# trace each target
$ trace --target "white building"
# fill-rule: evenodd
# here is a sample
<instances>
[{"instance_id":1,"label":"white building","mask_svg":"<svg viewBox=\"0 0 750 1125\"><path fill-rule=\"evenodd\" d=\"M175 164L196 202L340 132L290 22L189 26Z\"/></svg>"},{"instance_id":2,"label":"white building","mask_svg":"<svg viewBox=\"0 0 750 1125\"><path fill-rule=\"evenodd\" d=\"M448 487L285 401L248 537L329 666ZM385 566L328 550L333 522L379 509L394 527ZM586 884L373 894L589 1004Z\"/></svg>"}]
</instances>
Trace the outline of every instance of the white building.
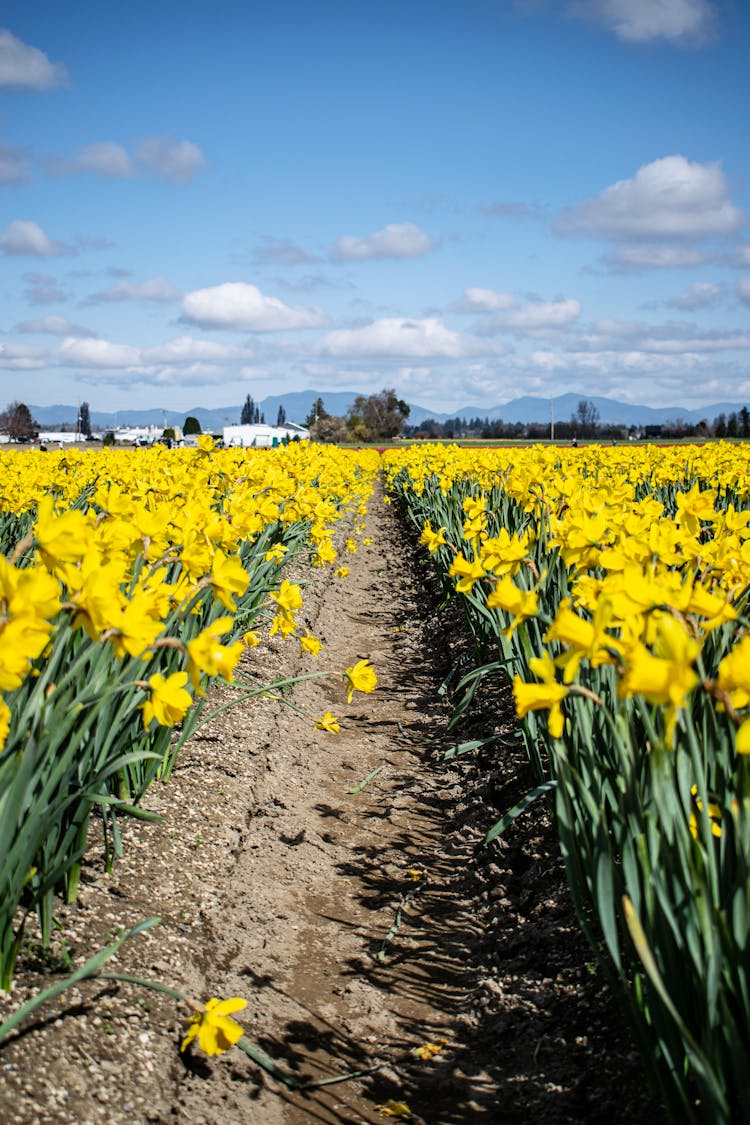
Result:
<instances>
[{"instance_id":1,"label":"white building","mask_svg":"<svg viewBox=\"0 0 750 1125\"><path fill-rule=\"evenodd\" d=\"M223 443L225 447L260 448L268 448L279 445L287 441L297 440L309 440L310 435L307 429L294 423L286 423L282 426L272 426L264 424L245 424L225 426L223 430Z\"/></svg>"}]
</instances>

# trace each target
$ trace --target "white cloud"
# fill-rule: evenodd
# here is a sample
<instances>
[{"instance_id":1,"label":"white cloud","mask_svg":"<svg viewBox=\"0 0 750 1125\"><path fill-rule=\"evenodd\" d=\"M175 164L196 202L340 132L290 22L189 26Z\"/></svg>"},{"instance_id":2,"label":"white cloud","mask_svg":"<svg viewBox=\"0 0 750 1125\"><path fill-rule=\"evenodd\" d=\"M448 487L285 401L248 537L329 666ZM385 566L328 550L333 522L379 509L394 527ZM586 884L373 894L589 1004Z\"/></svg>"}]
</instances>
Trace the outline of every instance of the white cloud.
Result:
<instances>
[{"instance_id":1,"label":"white cloud","mask_svg":"<svg viewBox=\"0 0 750 1125\"><path fill-rule=\"evenodd\" d=\"M244 362L253 357L247 348L235 347L185 336L148 348L144 348L97 339L84 339L72 336L63 340L58 351L58 359L63 365L99 369L124 369L143 374L158 374L160 368L182 368L186 373L200 368L203 374L213 371L216 366Z\"/></svg>"},{"instance_id":2,"label":"white cloud","mask_svg":"<svg viewBox=\"0 0 750 1125\"><path fill-rule=\"evenodd\" d=\"M320 260L301 247L287 239L283 239L268 235L264 235L254 250L254 257L257 262L284 265L309 264Z\"/></svg>"},{"instance_id":3,"label":"white cloud","mask_svg":"<svg viewBox=\"0 0 750 1125\"><path fill-rule=\"evenodd\" d=\"M750 267L750 244L743 244L738 247L730 264L742 268Z\"/></svg>"},{"instance_id":4,"label":"white cloud","mask_svg":"<svg viewBox=\"0 0 750 1125\"><path fill-rule=\"evenodd\" d=\"M737 292L740 299L743 303L750 305L750 277L744 277L737 280Z\"/></svg>"},{"instance_id":5,"label":"white cloud","mask_svg":"<svg viewBox=\"0 0 750 1125\"><path fill-rule=\"evenodd\" d=\"M477 287L466 288L463 297L456 305L457 310L473 313L494 312L506 310L517 304L517 298L512 294L499 292L489 289Z\"/></svg>"},{"instance_id":6,"label":"white cloud","mask_svg":"<svg viewBox=\"0 0 750 1125\"><path fill-rule=\"evenodd\" d=\"M157 178L177 183L187 183L206 167L207 162L205 156L197 145L187 140L179 141L167 136L141 139L132 155L121 143L110 141L100 141L92 143L77 151L69 158L53 156L44 157L43 165L50 176L65 176L79 174L97 175L110 180L123 180L140 176Z\"/></svg>"},{"instance_id":7,"label":"white cloud","mask_svg":"<svg viewBox=\"0 0 750 1125\"><path fill-rule=\"evenodd\" d=\"M188 182L206 167L206 158L198 146L187 140L178 141L169 137L151 137L141 141L137 148L135 160L139 168L157 177L174 182Z\"/></svg>"},{"instance_id":8,"label":"white cloud","mask_svg":"<svg viewBox=\"0 0 750 1125\"><path fill-rule=\"evenodd\" d=\"M256 286L241 282L228 282L219 285L190 292L183 297L182 306L184 319L207 328L219 328L263 332L270 332L318 327L326 323L325 313L315 306L289 307L277 298L264 295Z\"/></svg>"},{"instance_id":9,"label":"white cloud","mask_svg":"<svg viewBox=\"0 0 750 1125\"><path fill-rule=\"evenodd\" d=\"M6 29L0 29L0 87L5 86L40 91L67 83L67 72L62 64L50 62L47 56L39 49L23 42Z\"/></svg>"},{"instance_id":10,"label":"white cloud","mask_svg":"<svg viewBox=\"0 0 750 1125\"><path fill-rule=\"evenodd\" d=\"M693 268L708 264L715 259L715 255L688 248L655 243L621 245L601 259L604 265L610 272L627 272L645 269L670 269Z\"/></svg>"},{"instance_id":11,"label":"white cloud","mask_svg":"<svg viewBox=\"0 0 750 1125\"><path fill-rule=\"evenodd\" d=\"M744 225L745 217L729 198L728 186L719 163L702 164L688 161L683 155L671 155L642 166L632 179L621 180L604 189L598 196L564 212L557 224L559 233L578 233L617 239L691 239L732 234Z\"/></svg>"},{"instance_id":12,"label":"white cloud","mask_svg":"<svg viewBox=\"0 0 750 1125\"><path fill-rule=\"evenodd\" d=\"M666 302L670 307L689 311L712 307L719 303L723 296L723 287L717 284L705 282L695 282L680 293L675 295Z\"/></svg>"},{"instance_id":13,"label":"white cloud","mask_svg":"<svg viewBox=\"0 0 750 1125\"><path fill-rule=\"evenodd\" d=\"M63 337L67 336L86 337L92 337L96 334L85 327L73 324L63 317L52 315L48 315L35 320L22 322L15 326L15 332L30 334L48 334Z\"/></svg>"},{"instance_id":14,"label":"white cloud","mask_svg":"<svg viewBox=\"0 0 750 1125\"><path fill-rule=\"evenodd\" d=\"M713 329L701 332L688 322L677 321L656 325L610 319L595 322L592 333L579 335L570 343L569 352L608 353L618 351L637 351L650 354L699 354L730 350L746 350L750 345L750 335L737 330Z\"/></svg>"},{"instance_id":15,"label":"white cloud","mask_svg":"<svg viewBox=\"0 0 750 1125\"><path fill-rule=\"evenodd\" d=\"M47 354L41 349L21 344L0 344L0 368L15 370L30 370L37 369L47 366L48 362Z\"/></svg>"},{"instance_id":16,"label":"white cloud","mask_svg":"<svg viewBox=\"0 0 750 1125\"><path fill-rule=\"evenodd\" d=\"M327 334L319 343L317 349L320 354L335 356L447 357L458 358L466 353L460 334L447 328L439 318L428 318L417 320L402 318L382 318L360 328L336 330Z\"/></svg>"},{"instance_id":17,"label":"white cloud","mask_svg":"<svg viewBox=\"0 0 750 1125\"><path fill-rule=\"evenodd\" d=\"M367 237L342 236L331 250L331 258L341 261L421 257L435 248L435 244L429 235L414 223L393 223Z\"/></svg>"},{"instance_id":18,"label":"white cloud","mask_svg":"<svg viewBox=\"0 0 750 1125\"><path fill-rule=\"evenodd\" d=\"M126 280L121 281L109 288L92 294L86 299L85 304L107 303L134 300L158 302L168 302L178 300L182 293L165 278L160 275L136 284Z\"/></svg>"},{"instance_id":19,"label":"white cloud","mask_svg":"<svg viewBox=\"0 0 750 1125\"><path fill-rule=\"evenodd\" d=\"M102 141L90 144L78 152L69 163L70 171L80 171L99 175L109 179L119 179L132 177L135 173L135 168L131 159L124 147L118 143Z\"/></svg>"},{"instance_id":20,"label":"white cloud","mask_svg":"<svg viewBox=\"0 0 750 1125\"><path fill-rule=\"evenodd\" d=\"M31 166L24 152L19 149L14 149L0 143L0 183L7 184L17 184L27 182L33 178Z\"/></svg>"},{"instance_id":21,"label":"white cloud","mask_svg":"<svg viewBox=\"0 0 750 1125\"><path fill-rule=\"evenodd\" d=\"M567 328L581 313L581 303L576 299L570 298L552 302L534 302L511 310L502 316L501 320L509 328L524 332L532 333Z\"/></svg>"},{"instance_id":22,"label":"white cloud","mask_svg":"<svg viewBox=\"0 0 750 1125\"><path fill-rule=\"evenodd\" d=\"M63 340L58 351L58 356L63 365L68 366L98 368L124 368L136 366L140 363L141 352L138 348L130 345L117 344L104 340L68 337Z\"/></svg>"},{"instance_id":23,"label":"white cloud","mask_svg":"<svg viewBox=\"0 0 750 1125\"><path fill-rule=\"evenodd\" d=\"M601 24L623 41L629 43L645 43L657 40L667 40L678 44L703 41L710 36L714 28L716 9L708 0L572 0L568 7L569 14Z\"/></svg>"},{"instance_id":24,"label":"white cloud","mask_svg":"<svg viewBox=\"0 0 750 1125\"><path fill-rule=\"evenodd\" d=\"M183 336L154 347L142 350L141 361L145 365L162 364L172 366L200 363L222 364L248 360L251 353L245 348L235 347L205 340L198 340L189 336Z\"/></svg>"},{"instance_id":25,"label":"white cloud","mask_svg":"<svg viewBox=\"0 0 750 1125\"><path fill-rule=\"evenodd\" d=\"M13 220L0 235L0 253L11 256L27 255L44 258L51 258L73 253L72 249L50 239L36 222L29 220Z\"/></svg>"}]
</instances>

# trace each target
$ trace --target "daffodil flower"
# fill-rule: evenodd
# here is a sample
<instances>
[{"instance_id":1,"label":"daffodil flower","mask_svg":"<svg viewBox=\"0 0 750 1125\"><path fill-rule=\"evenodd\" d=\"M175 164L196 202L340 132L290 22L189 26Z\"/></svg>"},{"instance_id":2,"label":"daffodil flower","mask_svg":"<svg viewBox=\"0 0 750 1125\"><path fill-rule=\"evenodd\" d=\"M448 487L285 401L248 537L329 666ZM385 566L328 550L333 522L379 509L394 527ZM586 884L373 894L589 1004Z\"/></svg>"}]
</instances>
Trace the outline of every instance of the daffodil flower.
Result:
<instances>
[{"instance_id":1,"label":"daffodil flower","mask_svg":"<svg viewBox=\"0 0 750 1125\"><path fill-rule=\"evenodd\" d=\"M323 716L315 721L315 729L318 729L334 733L339 733L340 729L339 720L328 709Z\"/></svg>"},{"instance_id":2,"label":"daffodil flower","mask_svg":"<svg viewBox=\"0 0 750 1125\"><path fill-rule=\"evenodd\" d=\"M517 674L514 678L513 688L517 717L522 718L531 711L542 710L549 710L548 727L553 738L561 738L564 728L564 718L560 704L567 694L567 688L555 680L556 669L550 654L545 651L542 657L535 657L529 660L529 669L542 682L538 683L525 683Z\"/></svg>"},{"instance_id":3,"label":"daffodil flower","mask_svg":"<svg viewBox=\"0 0 750 1125\"><path fill-rule=\"evenodd\" d=\"M173 726L183 718L192 702L191 694L185 689L188 677L186 670L172 674L167 678L157 672L149 678L150 695L142 706L144 726L148 727L152 719L156 719L157 723L163 726Z\"/></svg>"},{"instance_id":4,"label":"daffodil flower","mask_svg":"<svg viewBox=\"0 0 750 1125\"><path fill-rule=\"evenodd\" d=\"M368 694L374 691L377 683L377 677L374 669L368 661L363 659L345 671L344 677L348 684L347 704L351 702L355 690Z\"/></svg>"},{"instance_id":5,"label":"daffodil flower","mask_svg":"<svg viewBox=\"0 0 750 1125\"><path fill-rule=\"evenodd\" d=\"M300 655L306 652L311 654L316 657L324 646L321 641L307 631L305 636L300 637Z\"/></svg>"},{"instance_id":6,"label":"daffodil flower","mask_svg":"<svg viewBox=\"0 0 750 1125\"><path fill-rule=\"evenodd\" d=\"M230 1014L244 1009L247 1005L247 1000L234 997L226 1000L210 999L202 1010L197 1012L191 1017L188 1031L181 1044L180 1051L184 1052L192 1041L197 1039L199 1047L207 1054L211 1056L223 1053L236 1044L243 1034L242 1026L230 1018Z\"/></svg>"}]
</instances>

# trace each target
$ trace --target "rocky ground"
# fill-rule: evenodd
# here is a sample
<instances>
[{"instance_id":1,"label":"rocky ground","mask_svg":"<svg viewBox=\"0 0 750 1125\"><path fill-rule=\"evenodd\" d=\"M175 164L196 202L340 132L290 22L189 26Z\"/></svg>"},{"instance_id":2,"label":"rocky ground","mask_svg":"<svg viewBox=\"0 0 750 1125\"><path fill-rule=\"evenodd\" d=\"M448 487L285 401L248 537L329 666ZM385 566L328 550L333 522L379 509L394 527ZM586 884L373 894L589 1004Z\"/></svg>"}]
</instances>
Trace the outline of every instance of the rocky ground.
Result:
<instances>
[{"instance_id":1,"label":"rocky ground","mask_svg":"<svg viewBox=\"0 0 750 1125\"><path fill-rule=\"evenodd\" d=\"M539 804L517 821L503 839L482 847L483 834L531 785L505 690L486 690L470 720L449 732L450 700L439 688L461 652L460 629L431 593L410 533L379 497L372 504L366 533L374 542L348 557L349 576L306 572L305 623L327 645L319 658L298 655L298 644L273 638L247 654L245 671L266 680L329 668L339 673L362 657L373 661L380 681L374 695L356 695L349 706L341 674L299 683L288 704L272 698L239 703L203 727L188 744L168 785L155 785L144 803L164 816L161 824L128 823L124 857L106 876L94 841L85 867L79 904L58 911L62 927L50 956L27 939L12 994L0 1001L1 1015L143 918L156 914L161 923L127 942L109 968L163 982L196 998L241 996L249 1003L239 1015L249 1039L293 1076L317 1079L379 1067L360 1078L307 1091L289 1090L236 1049L215 1058L178 1050L188 1012L160 993L116 982L85 982L39 1011L0 1050L0 1120L16 1123L170 1122L287 1125L377 1122L389 1099L409 1106L412 1121L443 1125L461 1122L659 1122L661 1114L645 1093L641 1069L615 1006L575 925L553 834ZM458 742L492 732L502 737L487 750L443 761L440 755ZM329 710L341 718L340 734L314 730L312 720ZM445 1041L439 1053L422 1061L413 1049ZM221 688L211 703L229 701L233 689Z\"/></svg>"}]
</instances>

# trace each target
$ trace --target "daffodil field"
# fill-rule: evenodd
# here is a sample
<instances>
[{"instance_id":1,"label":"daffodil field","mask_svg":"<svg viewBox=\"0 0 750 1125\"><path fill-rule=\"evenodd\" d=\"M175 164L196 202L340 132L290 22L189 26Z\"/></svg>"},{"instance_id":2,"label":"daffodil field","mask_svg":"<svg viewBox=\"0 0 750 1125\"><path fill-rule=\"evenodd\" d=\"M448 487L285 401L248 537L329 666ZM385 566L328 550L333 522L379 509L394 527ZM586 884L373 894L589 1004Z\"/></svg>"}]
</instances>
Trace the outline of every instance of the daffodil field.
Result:
<instances>
[{"instance_id":1,"label":"daffodil field","mask_svg":"<svg viewBox=\"0 0 750 1125\"><path fill-rule=\"evenodd\" d=\"M336 565L335 527L345 513L354 532L361 524L380 458L373 452L352 453L298 444L267 451L216 450L208 437L195 450L2 452L0 459L0 988L9 988L26 921L36 913L44 944L49 942L57 894L74 901L92 816L100 817L107 864L122 851L122 816L150 818L140 801L154 780L168 778L180 748L200 720L208 683L216 677L233 684L239 699L261 695L268 686L238 669L241 653L258 641L253 627L270 620L270 632L299 642L301 654L316 657L322 644L297 624L303 590L283 576L283 566L295 556L314 566ZM366 660L343 672L349 691L372 691L377 677ZM327 712L316 725L336 731L337 718Z\"/></svg>"},{"instance_id":2,"label":"daffodil field","mask_svg":"<svg viewBox=\"0 0 750 1125\"><path fill-rule=\"evenodd\" d=\"M9 989L26 927L36 917L43 945L49 944L59 896L76 901L82 858L97 838L109 867L124 850L123 817L152 818L142 800L154 781L167 781L183 745L208 715L212 680L232 685L222 707L284 689L253 674L252 652L262 628L297 645L308 674L343 676L348 699L377 685L376 670L364 659L343 671L325 668L321 642L299 623L305 581L291 582L284 568L331 567L345 577L341 555L355 550L377 474L415 526L447 598L460 605L473 645L473 660L453 677L458 721L485 676L506 679L537 786L486 833L488 847L537 798L549 802L580 923L623 1003L651 1078L672 1120L721 1124L750 1119L750 451L741 445L472 449L432 445L355 452L305 443L261 451L219 450L205 437L196 449L0 452L0 989ZM187 1037L224 1051L242 1032L228 1016L245 1002L233 997L198 1010ZM329 712L310 721L320 730L338 732L339 719Z\"/></svg>"},{"instance_id":3,"label":"daffodil field","mask_svg":"<svg viewBox=\"0 0 750 1125\"><path fill-rule=\"evenodd\" d=\"M467 450L434 446L389 452L383 457L390 490L403 500L448 594L460 598L475 642L476 662L459 683L459 711L467 705L481 676L507 673L538 788L488 833L491 841L538 795L549 795L579 920L619 989L644 1058L673 1121L750 1121L750 659L750 452L742 446L718 444L703 447Z\"/></svg>"}]
</instances>

